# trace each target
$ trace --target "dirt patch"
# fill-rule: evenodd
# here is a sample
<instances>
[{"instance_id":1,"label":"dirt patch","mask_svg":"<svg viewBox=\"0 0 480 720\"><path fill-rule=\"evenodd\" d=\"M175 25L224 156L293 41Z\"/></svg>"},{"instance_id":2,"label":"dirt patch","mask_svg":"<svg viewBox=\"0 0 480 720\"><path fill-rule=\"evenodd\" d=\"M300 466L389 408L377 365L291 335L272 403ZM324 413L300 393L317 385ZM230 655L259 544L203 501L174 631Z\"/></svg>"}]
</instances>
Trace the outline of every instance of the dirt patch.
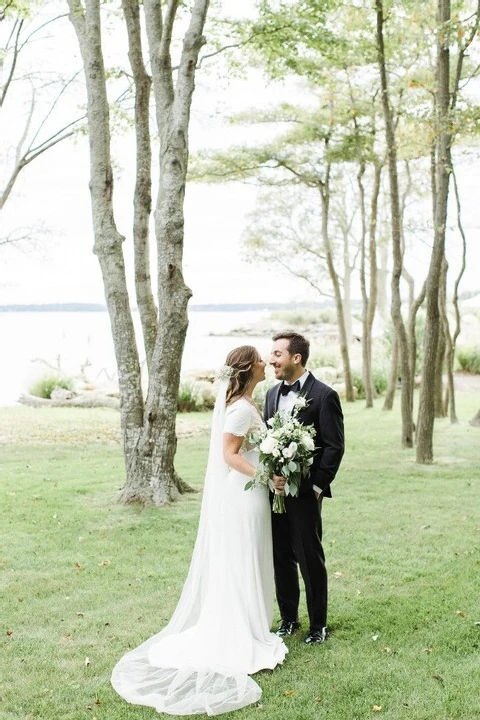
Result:
<instances>
[{"instance_id":1,"label":"dirt patch","mask_svg":"<svg viewBox=\"0 0 480 720\"><path fill-rule=\"evenodd\" d=\"M480 374L462 373L455 373L454 382L455 390L461 391L480 392Z\"/></svg>"}]
</instances>

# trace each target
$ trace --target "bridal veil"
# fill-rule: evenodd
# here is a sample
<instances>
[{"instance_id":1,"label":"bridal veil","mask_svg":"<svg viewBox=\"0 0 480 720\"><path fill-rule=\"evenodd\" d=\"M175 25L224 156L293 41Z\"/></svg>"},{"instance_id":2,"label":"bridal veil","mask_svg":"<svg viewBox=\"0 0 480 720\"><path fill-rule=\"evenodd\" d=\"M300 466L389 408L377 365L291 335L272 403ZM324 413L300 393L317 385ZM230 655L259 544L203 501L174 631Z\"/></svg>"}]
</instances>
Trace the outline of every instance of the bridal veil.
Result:
<instances>
[{"instance_id":1,"label":"bridal veil","mask_svg":"<svg viewBox=\"0 0 480 720\"><path fill-rule=\"evenodd\" d=\"M270 633L268 623L263 617L262 643L257 642L257 633L245 632L242 622L234 619L244 612L237 588L228 578L240 569L231 556L231 543L225 540L228 535L227 520L221 510L229 471L223 457L223 437L228 379L220 379L213 416L209 453L197 537L188 574L177 606L169 623L163 630L123 657L114 668L111 681L116 691L130 703L153 707L160 712L178 715L202 713L213 715L238 709L259 700L262 690L248 674L262 667L273 667L283 660L286 650L280 646L280 639ZM237 552L242 553L244 547L238 547Z\"/></svg>"}]
</instances>

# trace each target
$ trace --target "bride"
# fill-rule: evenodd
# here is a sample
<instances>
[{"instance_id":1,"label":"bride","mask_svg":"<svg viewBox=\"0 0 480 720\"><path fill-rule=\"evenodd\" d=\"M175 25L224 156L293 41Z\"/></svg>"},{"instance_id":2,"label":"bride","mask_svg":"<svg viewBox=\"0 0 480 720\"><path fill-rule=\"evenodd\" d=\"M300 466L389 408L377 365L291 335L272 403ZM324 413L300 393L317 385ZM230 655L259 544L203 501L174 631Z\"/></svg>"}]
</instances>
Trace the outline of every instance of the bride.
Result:
<instances>
[{"instance_id":1,"label":"bride","mask_svg":"<svg viewBox=\"0 0 480 720\"><path fill-rule=\"evenodd\" d=\"M282 640L270 631L273 612L273 569L270 509L267 489L261 485L245 492L244 486L255 474L258 463L258 451L249 447L248 434L263 427L263 420L252 398L255 385L265 378L265 364L254 346L241 346L231 351L222 370L213 415L209 453L198 532L188 575L178 604L168 625L160 632L121 658L112 673L112 686L129 703L153 707L160 712L177 715L204 713L214 715L238 709L259 700L262 690L250 676L262 669L272 669L283 661L288 651Z\"/></svg>"}]
</instances>

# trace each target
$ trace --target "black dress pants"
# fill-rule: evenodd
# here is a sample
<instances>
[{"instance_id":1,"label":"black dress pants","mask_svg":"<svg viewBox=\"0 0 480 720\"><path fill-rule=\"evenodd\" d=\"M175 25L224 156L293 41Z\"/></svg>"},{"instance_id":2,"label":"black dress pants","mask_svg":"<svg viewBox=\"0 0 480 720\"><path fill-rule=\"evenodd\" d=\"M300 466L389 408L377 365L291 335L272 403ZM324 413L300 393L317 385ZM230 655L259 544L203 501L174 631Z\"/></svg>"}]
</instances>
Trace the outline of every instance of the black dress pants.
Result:
<instances>
[{"instance_id":1,"label":"black dress pants","mask_svg":"<svg viewBox=\"0 0 480 720\"><path fill-rule=\"evenodd\" d=\"M317 500L313 490L295 498L285 496L286 513L282 514L272 513L272 526L276 596L282 620L294 621L298 620L298 609L300 593L298 571L299 566L305 586L306 600L310 623L310 630L318 630L327 626L327 597L328 587L324 553L321 541L322 537L321 507L323 498Z\"/></svg>"}]
</instances>

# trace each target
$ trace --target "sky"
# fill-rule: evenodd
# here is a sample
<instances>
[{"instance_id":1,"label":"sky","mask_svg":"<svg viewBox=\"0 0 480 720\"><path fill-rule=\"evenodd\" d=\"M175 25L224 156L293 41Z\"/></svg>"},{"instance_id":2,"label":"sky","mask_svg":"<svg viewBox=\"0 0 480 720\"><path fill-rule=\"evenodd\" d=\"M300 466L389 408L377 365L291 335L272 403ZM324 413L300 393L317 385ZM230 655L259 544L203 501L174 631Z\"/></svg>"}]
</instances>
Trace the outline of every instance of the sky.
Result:
<instances>
[{"instance_id":1,"label":"sky","mask_svg":"<svg viewBox=\"0 0 480 720\"><path fill-rule=\"evenodd\" d=\"M23 172L0 218L1 225L0 236L17 227L33 227L35 241L16 248L3 249L0 255L0 304L68 302L104 303L103 286L97 259L92 252L93 242L89 188L89 154L87 138L81 137L72 142L67 140L38 158ZM311 295L307 286L292 278L287 284L282 277L282 298L278 297L278 278L271 270L246 261L241 249L241 239L248 213L253 209L257 191L250 185L236 183L208 184L189 183L186 190L185 216L184 277L193 292L192 304L256 302L308 300ZM226 125L224 118L226 110L244 109L247 105L260 106L269 98L276 101L278 89L267 87L260 74L252 72L243 80L233 81L204 73L198 73L192 113L190 144L191 153L214 142L225 146L232 142L244 141L250 131ZM114 140L115 216L119 231L125 236L124 250L129 276L132 266L131 226L132 222L132 185L134 177L134 146L132 136L128 134ZM51 51L58 54L59 63L70 57L73 66L79 56L73 32L66 19L62 32L56 31L51 41ZM3 137L14 136L16 129L15 113L4 114L0 131ZM44 52L38 63L47 63Z\"/></svg>"},{"instance_id":2,"label":"sky","mask_svg":"<svg viewBox=\"0 0 480 720\"><path fill-rule=\"evenodd\" d=\"M18 249L0 249L0 305L63 302L104 303L104 292L98 262L92 251L93 244L89 188L89 155L87 138L82 137L73 142L67 141L35 160L22 174L13 196L2 213L0 235L15 227L34 226L37 240ZM249 212L253 210L258 191L251 185L237 183L207 184L191 184L187 186L185 210L184 276L193 293L191 304L273 302L300 302L319 299L306 284L271 267L245 261L241 243ZM220 79L208 74L198 74L192 114L191 135L191 152L209 145L236 143L254 137L255 130L229 126L224 120L227 111L263 106L279 97L279 87L266 84L259 72L251 71L244 80ZM134 177L134 149L132 137L125 134L114 142L115 182L114 205L118 229L126 238L124 249L128 271L132 266L131 227L132 219L132 185ZM466 227L471 238L469 264L462 289L476 289L480 287L477 270L480 259L476 198L480 184L480 165L474 156L465 156L459 175L466 201ZM59 36L52 38L52 52L61 52L60 57L65 58L65 48L76 41L67 22L60 43ZM428 262L428 247L419 239L414 255L414 271L425 274ZM10 127L0 128L3 137L16 129L10 115ZM71 63L78 61L78 52L75 48ZM281 92L289 93L292 88L282 88Z\"/></svg>"}]
</instances>

